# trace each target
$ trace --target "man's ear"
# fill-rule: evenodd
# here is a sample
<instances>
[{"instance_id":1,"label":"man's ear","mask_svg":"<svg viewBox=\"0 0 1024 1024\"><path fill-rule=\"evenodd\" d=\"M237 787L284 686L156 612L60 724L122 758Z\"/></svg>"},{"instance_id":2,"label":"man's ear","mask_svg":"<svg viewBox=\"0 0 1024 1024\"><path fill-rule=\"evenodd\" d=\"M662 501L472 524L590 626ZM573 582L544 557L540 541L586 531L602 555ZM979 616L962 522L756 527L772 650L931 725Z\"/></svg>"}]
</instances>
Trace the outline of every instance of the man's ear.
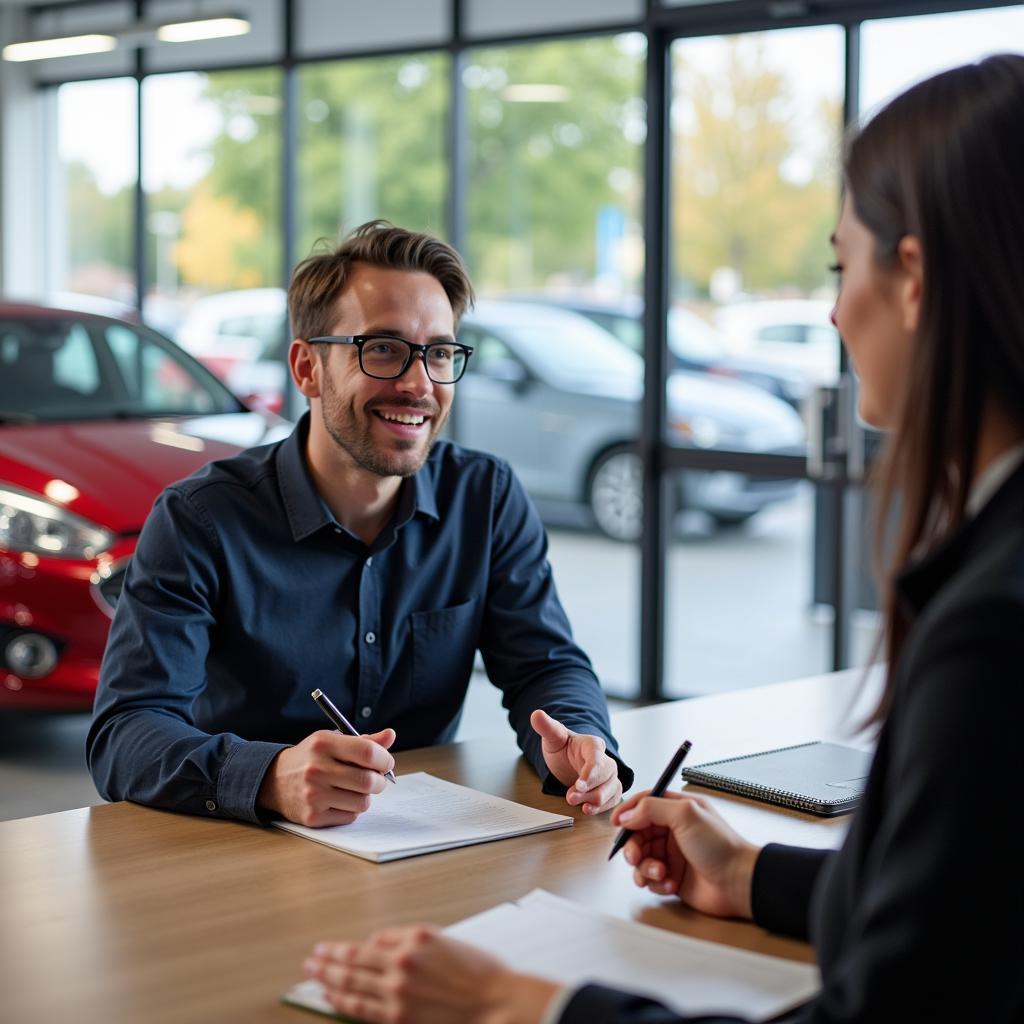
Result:
<instances>
[{"instance_id":1,"label":"man's ear","mask_svg":"<svg viewBox=\"0 0 1024 1024\"><path fill-rule=\"evenodd\" d=\"M296 338L291 343L288 354L289 368L297 389L307 398L320 398L321 377L323 370L323 364L319 354L315 347L305 340Z\"/></svg>"},{"instance_id":2,"label":"man's ear","mask_svg":"<svg viewBox=\"0 0 1024 1024\"><path fill-rule=\"evenodd\" d=\"M903 326L908 333L916 333L920 322L921 306L923 294L923 253L920 239L912 235L905 235L898 244L897 255L902 273L898 294L898 300L901 306Z\"/></svg>"}]
</instances>

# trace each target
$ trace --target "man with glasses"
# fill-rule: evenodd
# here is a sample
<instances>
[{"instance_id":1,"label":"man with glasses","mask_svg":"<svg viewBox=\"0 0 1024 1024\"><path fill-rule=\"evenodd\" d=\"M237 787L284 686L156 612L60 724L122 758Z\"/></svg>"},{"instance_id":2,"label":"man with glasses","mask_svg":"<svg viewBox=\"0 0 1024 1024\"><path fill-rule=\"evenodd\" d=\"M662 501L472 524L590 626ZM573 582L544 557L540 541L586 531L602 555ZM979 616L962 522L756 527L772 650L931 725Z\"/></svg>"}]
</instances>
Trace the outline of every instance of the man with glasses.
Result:
<instances>
[{"instance_id":1,"label":"man with glasses","mask_svg":"<svg viewBox=\"0 0 1024 1024\"><path fill-rule=\"evenodd\" d=\"M551 791L591 815L615 806L633 775L617 758L603 695L586 657L575 644L554 587L542 526L506 462L438 439L472 350L456 341L458 322L474 296L461 257L444 242L379 222L360 227L336 249L311 256L296 268L289 291L291 377L311 406L288 439L211 465L163 492L147 521L127 576L107 646L86 753L100 794L194 813L264 822L278 816L314 827L349 823L367 810L395 762L390 750L447 742L454 738L477 650L499 689L522 750ZM328 730L309 693L321 688L365 735L352 736Z\"/></svg>"}]
</instances>

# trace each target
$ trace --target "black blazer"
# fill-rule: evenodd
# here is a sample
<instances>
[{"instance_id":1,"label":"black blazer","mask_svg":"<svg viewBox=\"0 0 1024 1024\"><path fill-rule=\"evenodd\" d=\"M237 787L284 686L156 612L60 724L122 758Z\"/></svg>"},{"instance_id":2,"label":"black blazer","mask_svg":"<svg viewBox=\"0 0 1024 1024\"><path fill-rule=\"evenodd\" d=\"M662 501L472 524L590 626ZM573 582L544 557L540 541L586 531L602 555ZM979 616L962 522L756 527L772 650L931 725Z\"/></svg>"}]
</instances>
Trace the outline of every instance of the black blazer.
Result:
<instances>
[{"instance_id":1,"label":"black blazer","mask_svg":"<svg viewBox=\"0 0 1024 1024\"><path fill-rule=\"evenodd\" d=\"M893 703L880 735L866 790L841 851L829 853L769 845L757 859L752 892L755 922L769 929L812 938L823 977L819 997L782 1018L793 1024L882 1024L889 1022L1024 1023L1024 849L1016 835L1024 817L1024 552L1024 469L1021 465L977 515L936 550L899 576L897 591L913 619L896 677ZM560 1019L565 1024L670 1024L726 1024L736 1018L680 1017L655 1002L589 985L575 994Z\"/></svg>"}]
</instances>

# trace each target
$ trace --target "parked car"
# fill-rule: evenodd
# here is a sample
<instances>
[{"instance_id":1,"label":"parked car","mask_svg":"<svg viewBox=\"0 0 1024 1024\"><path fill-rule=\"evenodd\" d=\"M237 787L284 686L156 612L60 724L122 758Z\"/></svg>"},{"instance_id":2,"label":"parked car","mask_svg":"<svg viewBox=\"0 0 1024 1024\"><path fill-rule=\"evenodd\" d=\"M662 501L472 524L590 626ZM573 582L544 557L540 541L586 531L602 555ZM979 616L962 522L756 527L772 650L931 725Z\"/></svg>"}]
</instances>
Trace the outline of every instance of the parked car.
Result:
<instances>
[{"instance_id":1,"label":"parked car","mask_svg":"<svg viewBox=\"0 0 1024 1024\"><path fill-rule=\"evenodd\" d=\"M155 498L164 487L210 461L283 436L290 428L278 417L249 411L217 378L168 339L142 326L87 313L0 302L0 708L86 710L91 707L109 624L138 535Z\"/></svg>"},{"instance_id":2,"label":"parked car","mask_svg":"<svg viewBox=\"0 0 1024 1024\"><path fill-rule=\"evenodd\" d=\"M637 540L641 527L641 474L635 443L639 433L644 361L606 331L579 314L537 303L482 301L464 318L459 338L475 349L452 410L458 441L508 458L532 497L587 505L597 526L609 537L625 541ZM669 437L672 444L754 452L805 453L803 421L789 405L753 386L686 372L670 375L667 391ZM796 484L790 480L754 478L732 472L687 472L674 475L675 508L702 509L722 525L743 522L771 503L792 497Z\"/></svg>"},{"instance_id":3,"label":"parked car","mask_svg":"<svg viewBox=\"0 0 1024 1024\"><path fill-rule=\"evenodd\" d=\"M805 374L756 357L733 354L719 332L698 315L680 305L669 310L667 328L670 369L684 370L741 381L761 388L798 408L808 393ZM644 304L639 298L629 296L613 301L602 301L594 299L543 295L533 300L579 313L610 332L635 352L642 353L644 342L643 316Z\"/></svg>"},{"instance_id":4,"label":"parked car","mask_svg":"<svg viewBox=\"0 0 1024 1024\"><path fill-rule=\"evenodd\" d=\"M809 388L834 385L839 381L840 339L831 319L832 304L826 301L794 299L790 300L761 300L738 302L720 307L716 312L716 325L736 355L745 358L754 357L777 367L799 372L803 375Z\"/></svg>"},{"instance_id":5,"label":"parked car","mask_svg":"<svg viewBox=\"0 0 1024 1024\"><path fill-rule=\"evenodd\" d=\"M257 288L211 294L197 299L191 306L176 335L177 342L223 380L232 391L249 405L277 413L282 410L287 374L282 355L287 349L288 333L286 292L280 288Z\"/></svg>"}]
</instances>

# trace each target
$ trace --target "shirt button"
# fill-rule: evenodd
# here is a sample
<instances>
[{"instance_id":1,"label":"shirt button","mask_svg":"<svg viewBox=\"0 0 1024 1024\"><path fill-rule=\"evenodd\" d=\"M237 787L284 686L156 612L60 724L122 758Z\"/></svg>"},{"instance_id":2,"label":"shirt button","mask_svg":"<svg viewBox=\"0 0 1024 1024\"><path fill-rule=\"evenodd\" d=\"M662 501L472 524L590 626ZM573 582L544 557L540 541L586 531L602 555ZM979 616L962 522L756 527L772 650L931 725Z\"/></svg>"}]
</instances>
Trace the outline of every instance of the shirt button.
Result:
<instances>
[{"instance_id":1,"label":"shirt button","mask_svg":"<svg viewBox=\"0 0 1024 1024\"><path fill-rule=\"evenodd\" d=\"M369 556L366 560L365 565L368 567L372 566L373 561L373 557Z\"/></svg>"},{"instance_id":2,"label":"shirt button","mask_svg":"<svg viewBox=\"0 0 1024 1024\"><path fill-rule=\"evenodd\" d=\"M207 800L205 804L207 810L212 812L217 810L217 804L212 800Z\"/></svg>"},{"instance_id":3,"label":"shirt button","mask_svg":"<svg viewBox=\"0 0 1024 1024\"><path fill-rule=\"evenodd\" d=\"M365 638L366 643L371 645L375 643L376 637L375 633L371 631L366 633Z\"/></svg>"},{"instance_id":4,"label":"shirt button","mask_svg":"<svg viewBox=\"0 0 1024 1024\"><path fill-rule=\"evenodd\" d=\"M372 713L372 708L369 706L364 706L361 710L361 716L364 718L369 718Z\"/></svg>"},{"instance_id":5,"label":"shirt button","mask_svg":"<svg viewBox=\"0 0 1024 1024\"><path fill-rule=\"evenodd\" d=\"M334 527L334 532L337 534L341 534L342 532L341 528L339 527Z\"/></svg>"}]
</instances>

